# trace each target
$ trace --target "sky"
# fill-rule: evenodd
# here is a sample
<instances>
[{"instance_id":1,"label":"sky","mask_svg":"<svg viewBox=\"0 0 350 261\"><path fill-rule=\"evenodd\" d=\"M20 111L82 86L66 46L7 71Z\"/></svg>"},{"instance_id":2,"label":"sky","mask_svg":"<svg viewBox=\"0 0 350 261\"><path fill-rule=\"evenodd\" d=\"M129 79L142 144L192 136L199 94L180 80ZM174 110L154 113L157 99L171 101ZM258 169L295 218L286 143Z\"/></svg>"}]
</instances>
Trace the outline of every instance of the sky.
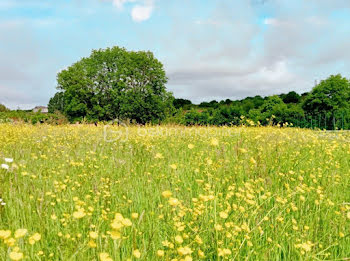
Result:
<instances>
[{"instance_id":1,"label":"sky","mask_svg":"<svg viewBox=\"0 0 350 261\"><path fill-rule=\"evenodd\" d=\"M134 0L0 0L0 102L12 109L29 109L39 105L46 105L56 91L56 79L57 73L79 60L90 55L91 50L115 46L124 47L129 50L151 50L163 64L168 77L167 89L173 93L175 97L189 99L196 103L206 101L228 99L240 99L248 96L280 94L294 90L301 93L311 90L315 83L331 75L340 73L350 79L350 0Z\"/></svg>"}]
</instances>

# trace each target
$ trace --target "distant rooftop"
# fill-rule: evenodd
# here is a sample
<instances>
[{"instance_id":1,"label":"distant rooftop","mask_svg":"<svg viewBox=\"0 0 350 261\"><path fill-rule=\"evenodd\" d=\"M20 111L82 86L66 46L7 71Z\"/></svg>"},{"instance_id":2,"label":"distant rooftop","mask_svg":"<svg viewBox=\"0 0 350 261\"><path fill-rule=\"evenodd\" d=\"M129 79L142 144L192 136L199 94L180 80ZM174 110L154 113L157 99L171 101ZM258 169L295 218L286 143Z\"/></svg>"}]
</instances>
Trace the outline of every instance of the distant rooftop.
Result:
<instances>
[{"instance_id":1,"label":"distant rooftop","mask_svg":"<svg viewBox=\"0 0 350 261\"><path fill-rule=\"evenodd\" d=\"M48 107L44 106L37 106L31 111L35 112L48 113Z\"/></svg>"}]
</instances>

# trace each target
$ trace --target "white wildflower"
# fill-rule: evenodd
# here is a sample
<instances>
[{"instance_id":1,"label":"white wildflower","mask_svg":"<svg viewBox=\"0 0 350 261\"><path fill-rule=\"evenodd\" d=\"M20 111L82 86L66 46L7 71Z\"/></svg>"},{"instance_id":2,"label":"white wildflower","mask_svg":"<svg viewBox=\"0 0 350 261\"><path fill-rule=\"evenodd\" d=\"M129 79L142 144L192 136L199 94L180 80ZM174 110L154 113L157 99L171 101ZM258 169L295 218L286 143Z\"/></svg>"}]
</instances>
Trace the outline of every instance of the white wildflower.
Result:
<instances>
[{"instance_id":1,"label":"white wildflower","mask_svg":"<svg viewBox=\"0 0 350 261\"><path fill-rule=\"evenodd\" d=\"M10 163L14 162L13 161L13 158L5 158L5 162Z\"/></svg>"},{"instance_id":2,"label":"white wildflower","mask_svg":"<svg viewBox=\"0 0 350 261\"><path fill-rule=\"evenodd\" d=\"M8 170L9 168L10 167L6 164L1 164L1 168Z\"/></svg>"}]
</instances>

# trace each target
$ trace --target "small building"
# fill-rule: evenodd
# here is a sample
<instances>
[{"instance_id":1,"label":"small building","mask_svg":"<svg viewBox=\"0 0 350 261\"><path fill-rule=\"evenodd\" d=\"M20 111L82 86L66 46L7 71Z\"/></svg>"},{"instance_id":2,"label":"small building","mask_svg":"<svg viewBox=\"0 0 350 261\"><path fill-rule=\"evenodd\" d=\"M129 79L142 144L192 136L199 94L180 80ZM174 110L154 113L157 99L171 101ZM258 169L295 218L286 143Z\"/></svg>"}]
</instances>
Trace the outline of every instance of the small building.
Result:
<instances>
[{"instance_id":1,"label":"small building","mask_svg":"<svg viewBox=\"0 0 350 261\"><path fill-rule=\"evenodd\" d=\"M32 111L36 113L36 112L47 113L48 113L48 107L42 106L36 106Z\"/></svg>"}]
</instances>

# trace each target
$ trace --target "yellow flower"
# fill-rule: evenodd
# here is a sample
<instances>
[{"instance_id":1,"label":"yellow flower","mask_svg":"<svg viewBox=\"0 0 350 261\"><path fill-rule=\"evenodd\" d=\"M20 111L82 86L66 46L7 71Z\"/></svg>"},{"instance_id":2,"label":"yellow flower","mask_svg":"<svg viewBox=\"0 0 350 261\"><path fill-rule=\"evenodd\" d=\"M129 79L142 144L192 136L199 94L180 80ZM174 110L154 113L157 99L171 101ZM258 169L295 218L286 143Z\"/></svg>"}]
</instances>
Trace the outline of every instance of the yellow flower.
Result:
<instances>
[{"instance_id":1,"label":"yellow flower","mask_svg":"<svg viewBox=\"0 0 350 261\"><path fill-rule=\"evenodd\" d=\"M108 253L100 253L99 256L101 261L113 261L113 260L109 255Z\"/></svg>"},{"instance_id":2,"label":"yellow flower","mask_svg":"<svg viewBox=\"0 0 350 261\"><path fill-rule=\"evenodd\" d=\"M83 209L79 209L79 210L73 213L73 217L77 219L78 219L82 218L86 215L84 210Z\"/></svg>"},{"instance_id":3,"label":"yellow flower","mask_svg":"<svg viewBox=\"0 0 350 261\"><path fill-rule=\"evenodd\" d=\"M124 225L120 222L122 221L113 220L112 224L111 222L111 227L116 230L120 230L123 226Z\"/></svg>"},{"instance_id":4,"label":"yellow flower","mask_svg":"<svg viewBox=\"0 0 350 261\"><path fill-rule=\"evenodd\" d=\"M164 251L162 250L158 250L157 252L157 256L162 257L164 256Z\"/></svg>"},{"instance_id":5,"label":"yellow flower","mask_svg":"<svg viewBox=\"0 0 350 261\"><path fill-rule=\"evenodd\" d=\"M190 248L186 246L187 247L181 247L177 249L177 250L179 254L184 256L186 255L190 255L192 252L191 248Z\"/></svg>"},{"instance_id":6,"label":"yellow flower","mask_svg":"<svg viewBox=\"0 0 350 261\"><path fill-rule=\"evenodd\" d=\"M242 153L247 153L247 150L243 148L239 148L238 150Z\"/></svg>"},{"instance_id":7,"label":"yellow flower","mask_svg":"<svg viewBox=\"0 0 350 261\"><path fill-rule=\"evenodd\" d=\"M138 259L141 257L141 254L139 250L137 249L133 251L133 256Z\"/></svg>"},{"instance_id":8,"label":"yellow flower","mask_svg":"<svg viewBox=\"0 0 350 261\"><path fill-rule=\"evenodd\" d=\"M123 214L117 213L116 212L114 219L115 220L120 222L124 219L122 215Z\"/></svg>"},{"instance_id":9,"label":"yellow flower","mask_svg":"<svg viewBox=\"0 0 350 261\"><path fill-rule=\"evenodd\" d=\"M232 253L230 249L223 249L223 254L226 255L231 255L231 253Z\"/></svg>"},{"instance_id":10,"label":"yellow flower","mask_svg":"<svg viewBox=\"0 0 350 261\"><path fill-rule=\"evenodd\" d=\"M36 233L32 235L32 237L35 241L39 241L41 239L41 235L38 233Z\"/></svg>"},{"instance_id":11,"label":"yellow flower","mask_svg":"<svg viewBox=\"0 0 350 261\"><path fill-rule=\"evenodd\" d=\"M15 231L15 238L19 238L24 237L27 233L27 229L19 229Z\"/></svg>"},{"instance_id":12,"label":"yellow flower","mask_svg":"<svg viewBox=\"0 0 350 261\"><path fill-rule=\"evenodd\" d=\"M23 254L24 253L18 252L11 252L9 255L9 256L11 260L16 260L14 261L19 260L20 260L24 257Z\"/></svg>"},{"instance_id":13,"label":"yellow flower","mask_svg":"<svg viewBox=\"0 0 350 261\"><path fill-rule=\"evenodd\" d=\"M137 219L139 216L139 214L137 213L132 213L131 215L132 219Z\"/></svg>"},{"instance_id":14,"label":"yellow flower","mask_svg":"<svg viewBox=\"0 0 350 261\"><path fill-rule=\"evenodd\" d=\"M341 238L345 237L344 233L340 232L339 231L339 235Z\"/></svg>"},{"instance_id":15,"label":"yellow flower","mask_svg":"<svg viewBox=\"0 0 350 261\"><path fill-rule=\"evenodd\" d=\"M251 156L250 161L252 164L256 164L256 160L252 157Z\"/></svg>"},{"instance_id":16,"label":"yellow flower","mask_svg":"<svg viewBox=\"0 0 350 261\"><path fill-rule=\"evenodd\" d=\"M198 250L198 255L200 258L204 258L205 256L204 252L202 250Z\"/></svg>"},{"instance_id":17,"label":"yellow flower","mask_svg":"<svg viewBox=\"0 0 350 261\"><path fill-rule=\"evenodd\" d=\"M122 220L122 224L127 227L132 226L132 223L130 219L127 218Z\"/></svg>"},{"instance_id":18,"label":"yellow flower","mask_svg":"<svg viewBox=\"0 0 350 261\"><path fill-rule=\"evenodd\" d=\"M89 232L89 234L90 238L94 239L98 238L98 233L93 231Z\"/></svg>"},{"instance_id":19,"label":"yellow flower","mask_svg":"<svg viewBox=\"0 0 350 261\"><path fill-rule=\"evenodd\" d=\"M347 218L350 219L350 212L347 212Z\"/></svg>"},{"instance_id":20,"label":"yellow flower","mask_svg":"<svg viewBox=\"0 0 350 261\"><path fill-rule=\"evenodd\" d=\"M183 238L179 235L178 234L175 238L176 243L181 244L183 243Z\"/></svg>"},{"instance_id":21,"label":"yellow flower","mask_svg":"<svg viewBox=\"0 0 350 261\"><path fill-rule=\"evenodd\" d=\"M122 238L121 237L121 233L119 231L115 230L113 230L110 234L111 238L115 240L118 239Z\"/></svg>"},{"instance_id":22,"label":"yellow flower","mask_svg":"<svg viewBox=\"0 0 350 261\"><path fill-rule=\"evenodd\" d=\"M160 153L156 153L155 157L156 159L160 159L164 158L162 154Z\"/></svg>"},{"instance_id":23,"label":"yellow flower","mask_svg":"<svg viewBox=\"0 0 350 261\"><path fill-rule=\"evenodd\" d=\"M177 165L175 164L171 164L170 167L175 170L177 169Z\"/></svg>"},{"instance_id":24,"label":"yellow flower","mask_svg":"<svg viewBox=\"0 0 350 261\"><path fill-rule=\"evenodd\" d=\"M6 239L10 237L11 235L11 231L9 230L0 230L0 238L2 239Z\"/></svg>"},{"instance_id":25,"label":"yellow flower","mask_svg":"<svg viewBox=\"0 0 350 261\"><path fill-rule=\"evenodd\" d=\"M219 214L221 218L226 219L228 216L227 212L223 212L225 211L219 213Z\"/></svg>"},{"instance_id":26,"label":"yellow flower","mask_svg":"<svg viewBox=\"0 0 350 261\"><path fill-rule=\"evenodd\" d=\"M176 206L180 204L179 200L176 198L170 198L169 200L169 204L172 206Z\"/></svg>"},{"instance_id":27,"label":"yellow flower","mask_svg":"<svg viewBox=\"0 0 350 261\"><path fill-rule=\"evenodd\" d=\"M191 149L195 148L194 147L194 145L192 144L188 144L188 148Z\"/></svg>"},{"instance_id":28,"label":"yellow flower","mask_svg":"<svg viewBox=\"0 0 350 261\"><path fill-rule=\"evenodd\" d=\"M170 191L164 191L163 190L162 195L164 198L168 198L172 196L172 192Z\"/></svg>"},{"instance_id":29,"label":"yellow flower","mask_svg":"<svg viewBox=\"0 0 350 261\"><path fill-rule=\"evenodd\" d=\"M222 230L222 226L219 224L215 224L214 226L215 230L220 231Z\"/></svg>"},{"instance_id":30,"label":"yellow flower","mask_svg":"<svg viewBox=\"0 0 350 261\"><path fill-rule=\"evenodd\" d=\"M91 240L88 242L88 246L91 248L96 248L97 246L95 242Z\"/></svg>"},{"instance_id":31,"label":"yellow flower","mask_svg":"<svg viewBox=\"0 0 350 261\"><path fill-rule=\"evenodd\" d=\"M3 242L9 246L11 246L11 247L15 245L16 241L15 239L11 237L11 238L6 239L6 240Z\"/></svg>"},{"instance_id":32,"label":"yellow flower","mask_svg":"<svg viewBox=\"0 0 350 261\"><path fill-rule=\"evenodd\" d=\"M193 260L191 256L186 256L184 259L184 261L192 261Z\"/></svg>"},{"instance_id":33,"label":"yellow flower","mask_svg":"<svg viewBox=\"0 0 350 261\"><path fill-rule=\"evenodd\" d=\"M202 244L203 242L201 238L197 235L196 234L195 240L198 244Z\"/></svg>"},{"instance_id":34,"label":"yellow flower","mask_svg":"<svg viewBox=\"0 0 350 261\"><path fill-rule=\"evenodd\" d=\"M311 251L312 244L308 243L304 243L300 246L307 252Z\"/></svg>"},{"instance_id":35,"label":"yellow flower","mask_svg":"<svg viewBox=\"0 0 350 261\"><path fill-rule=\"evenodd\" d=\"M214 138L211 140L211 145L214 146L218 146L219 144L219 143L218 139Z\"/></svg>"}]
</instances>

